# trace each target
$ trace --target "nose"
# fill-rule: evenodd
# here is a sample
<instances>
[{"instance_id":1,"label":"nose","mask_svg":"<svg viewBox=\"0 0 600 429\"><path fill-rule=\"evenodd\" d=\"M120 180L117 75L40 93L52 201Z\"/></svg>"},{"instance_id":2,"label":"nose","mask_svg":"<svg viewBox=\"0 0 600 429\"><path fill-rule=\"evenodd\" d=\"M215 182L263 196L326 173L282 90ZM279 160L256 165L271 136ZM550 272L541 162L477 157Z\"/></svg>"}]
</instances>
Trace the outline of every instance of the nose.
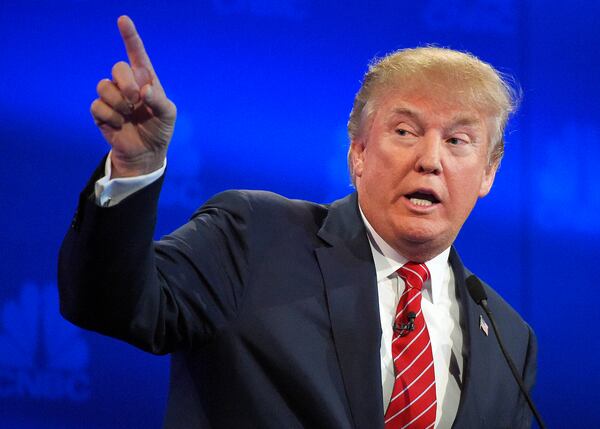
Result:
<instances>
[{"instance_id":1,"label":"nose","mask_svg":"<svg viewBox=\"0 0 600 429\"><path fill-rule=\"evenodd\" d=\"M442 146L443 142L442 138L434 133L424 135L418 145L416 162L415 167L419 173L423 173L439 175L443 170L441 159Z\"/></svg>"}]
</instances>

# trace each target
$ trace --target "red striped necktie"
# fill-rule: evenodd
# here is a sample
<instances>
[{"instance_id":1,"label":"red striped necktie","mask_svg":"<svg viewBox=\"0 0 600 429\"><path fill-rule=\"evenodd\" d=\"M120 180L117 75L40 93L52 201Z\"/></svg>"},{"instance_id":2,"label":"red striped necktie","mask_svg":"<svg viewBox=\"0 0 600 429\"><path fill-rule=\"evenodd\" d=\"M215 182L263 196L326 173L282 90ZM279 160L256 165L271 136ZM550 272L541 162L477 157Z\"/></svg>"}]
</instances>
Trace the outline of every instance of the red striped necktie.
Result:
<instances>
[{"instance_id":1,"label":"red striped necktie","mask_svg":"<svg viewBox=\"0 0 600 429\"><path fill-rule=\"evenodd\" d=\"M392 354L394 362L395 379L391 399L385 414L385 429L396 429L407 428L422 429L434 427L436 415L436 396L435 377L431 344L429 335L421 307L421 292L423 284L431 276L425 264L408 262L397 271L399 275L404 281L406 287L398 303L394 325L394 332L392 340Z\"/></svg>"}]
</instances>

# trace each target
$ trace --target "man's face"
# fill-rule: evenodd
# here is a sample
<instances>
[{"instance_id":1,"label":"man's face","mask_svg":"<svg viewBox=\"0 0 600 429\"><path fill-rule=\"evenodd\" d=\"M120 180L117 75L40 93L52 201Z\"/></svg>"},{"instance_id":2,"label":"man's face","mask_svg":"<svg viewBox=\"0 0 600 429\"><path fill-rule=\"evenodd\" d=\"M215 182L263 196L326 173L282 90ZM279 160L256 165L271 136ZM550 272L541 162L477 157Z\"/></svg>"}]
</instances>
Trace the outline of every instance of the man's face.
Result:
<instances>
[{"instance_id":1,"label":"man's face","mask_svg":"<svg viewBox=\"0 0 600 429\"><path fill-rule=\"evenodd\" d=\"M488 117L473 109L452 101L449 93L447 98L438 94L428 96L426 91L413 91L406 93L396 90L381 96L376 100L376 109L359 138L352 142L351 155L360 205L366 217L379 235L402 255L412 260L421 261L430 259L451 245L478 198L485 196L491 188L497 165L490 166L488 161L489 131Z\"/></svg>"}]
</instances>

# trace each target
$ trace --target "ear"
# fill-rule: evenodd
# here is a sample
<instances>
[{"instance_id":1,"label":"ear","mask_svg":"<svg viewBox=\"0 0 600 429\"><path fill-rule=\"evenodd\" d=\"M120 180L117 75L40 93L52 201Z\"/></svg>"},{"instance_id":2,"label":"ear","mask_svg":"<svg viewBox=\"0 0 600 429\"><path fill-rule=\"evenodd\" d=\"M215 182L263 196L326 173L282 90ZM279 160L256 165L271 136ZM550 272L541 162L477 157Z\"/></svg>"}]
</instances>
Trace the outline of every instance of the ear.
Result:
<instances>
[{"instance_id":1,"label":"ear","mask_svg":"<svg viewBox=\"0 0 600 429\"><path fill-rule=\"evenodd\" d=\"M485 169L480 188L479 193L479 198L485 197L490 191L494 182L496 173L499 166L499 162L495 162L489 165Z\"/></svg>"},{"instance_id":2,"label":"ear","mask_svg":"<svg viewBox=\"0 0 600 429\"><path fill-rule=\"evenodd\" d=\"M353 175L356 177L361 177L363 172L364 166L364 157L365 145L361 139L354 139L351 144L350 148L349 155L350 162L352 166Z\"/></svg>"}]
</instances>

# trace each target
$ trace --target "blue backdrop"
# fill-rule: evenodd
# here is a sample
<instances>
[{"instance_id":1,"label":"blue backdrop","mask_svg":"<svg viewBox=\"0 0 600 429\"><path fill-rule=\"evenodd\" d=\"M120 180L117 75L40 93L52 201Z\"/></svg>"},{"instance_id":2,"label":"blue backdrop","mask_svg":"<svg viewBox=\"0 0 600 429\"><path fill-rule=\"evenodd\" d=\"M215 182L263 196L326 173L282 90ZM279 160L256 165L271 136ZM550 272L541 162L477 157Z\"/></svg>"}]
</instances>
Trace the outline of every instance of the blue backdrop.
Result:
<instances>
[{"instance_id":1,"label":"blue backdrop","mask_svg":"<svg viewBox=\"0 0 600 429\"><path fill-rule=\"evenodd\" d=\"M535 398L550 427L597 427L600 344L598 337L599 316L594 304L600 297L597 265L600 254L600 180L597 173L600 129L599 1L424 0L420 1L201 0L174 2L115 0L96 2L82 0L34 1L0 0L0 212L2 252L0 278L0 426L14 428L160 428L167 391L168 358L149 356L123 343L77 329L59 318L55 277L57 250L70 221L80 189L107 149L88 112L98 80L109 75L113 63L126 57L116 28L116 17L125 12L134 18L168 94L178 104L179 118L169 157L169 170L161 203L157 237L177 227L209 196L228 187L269 189L287 196L327 202L349 192L345 155L347 148L345 125L361 77L370 58L398 48L432 43L470 51L516 77L524 89L524 102L508 133L506 156L491 195L482 200L461 233L457 244L467 265L493 285L533 326L539 337L539 373Z\"/></svg>"}]
</instances>

